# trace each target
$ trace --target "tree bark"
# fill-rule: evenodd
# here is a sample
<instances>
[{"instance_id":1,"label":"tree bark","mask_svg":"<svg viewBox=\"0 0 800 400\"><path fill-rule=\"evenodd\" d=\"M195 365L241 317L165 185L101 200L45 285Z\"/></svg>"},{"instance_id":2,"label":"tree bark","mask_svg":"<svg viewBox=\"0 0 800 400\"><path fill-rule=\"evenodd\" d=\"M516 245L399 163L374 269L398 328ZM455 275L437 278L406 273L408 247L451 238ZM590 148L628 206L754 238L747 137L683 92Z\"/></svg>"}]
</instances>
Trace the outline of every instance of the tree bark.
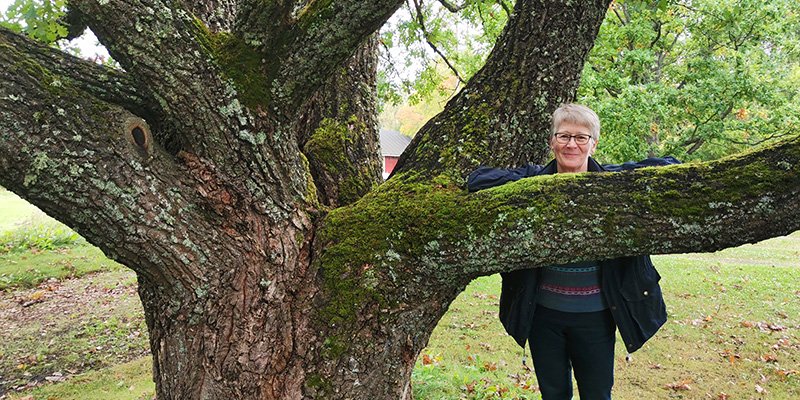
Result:
<instances>
[{"instance_id":1,"label":"tree bark","mask_svg":"<svg viewBox=\"0 0 800 400\"><path fill-rule=\"evenodd\" d=\"M796 139L716 162L615 174L563 175L530 179L470 195L463 188L463 177L481 162L500 166L544 159L550 112L573 97L583 63L609 3L520 0L486 65L445 109L418 133L394 178L379 186L375 114L373 33L400 3L396 1L188 1L186 10L162 0L75 0L72 4L124 68L122 72L94 66L0 29L0 183L70 226L111 257L136 271L150 334L158 399L411 399L410 376L416 358L451 301L476 276L547 264L640 254L714 250L798 230L800 150ZM257 22L274 14L286 17L265 26Z\"/></svg>"}]
</instances>

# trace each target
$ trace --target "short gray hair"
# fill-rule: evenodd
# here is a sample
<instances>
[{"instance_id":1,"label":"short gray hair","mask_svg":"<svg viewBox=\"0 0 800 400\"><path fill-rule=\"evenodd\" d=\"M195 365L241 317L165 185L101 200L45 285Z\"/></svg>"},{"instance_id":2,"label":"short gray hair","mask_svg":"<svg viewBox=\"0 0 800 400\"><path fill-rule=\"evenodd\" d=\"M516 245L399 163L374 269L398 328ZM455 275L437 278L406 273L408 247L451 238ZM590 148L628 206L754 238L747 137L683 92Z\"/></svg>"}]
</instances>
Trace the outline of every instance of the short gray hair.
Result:
<instances>
[{"instance_id":1,"label":"short gray hair","mask_svg":"<svg viewBox=\"0 0 800 400\"><path fill-rule=\"evenodd\" d=\"M598 141L600 133L600 121L598 116L594 111L587 107L579 104L571 103L567 104L563 104L553 112L552 117L551 138L555 135L558 128L563 122L569 122L583 126L589 129L591 135L595 142Z\"/></svg>"}]
</instances>

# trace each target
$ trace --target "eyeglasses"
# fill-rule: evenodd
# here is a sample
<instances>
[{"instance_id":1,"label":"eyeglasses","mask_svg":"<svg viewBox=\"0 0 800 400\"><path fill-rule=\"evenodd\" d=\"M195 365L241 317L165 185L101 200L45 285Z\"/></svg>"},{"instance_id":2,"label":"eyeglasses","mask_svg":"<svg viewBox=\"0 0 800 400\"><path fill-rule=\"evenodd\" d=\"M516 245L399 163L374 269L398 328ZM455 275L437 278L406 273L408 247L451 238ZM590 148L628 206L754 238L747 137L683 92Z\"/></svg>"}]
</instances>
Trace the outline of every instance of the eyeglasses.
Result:
<instances>
[{"instance_id":1,"label":"eyeglasses","mask_svg":"<svg viewBox=\"0 0 800 400\"><path fill-rule=\"evenodd\" d=\"M561 144L568 144L572 138L577 145L583 145L587 144L592 137L591 135L582 134L578 134L572 135L574 134L567 133L561 132L563 133L556 133L555 136L557 142Z\"/></svg>"}]
</instances>

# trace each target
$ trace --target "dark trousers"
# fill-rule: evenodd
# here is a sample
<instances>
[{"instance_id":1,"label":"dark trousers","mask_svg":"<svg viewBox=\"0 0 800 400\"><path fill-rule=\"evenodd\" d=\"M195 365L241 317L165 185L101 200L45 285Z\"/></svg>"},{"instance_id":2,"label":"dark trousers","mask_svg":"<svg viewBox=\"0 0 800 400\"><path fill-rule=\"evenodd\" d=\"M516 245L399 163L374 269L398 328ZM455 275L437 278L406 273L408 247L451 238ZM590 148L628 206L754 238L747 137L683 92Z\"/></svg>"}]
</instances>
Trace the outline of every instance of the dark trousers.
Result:
<instances>
[{"instance_id":1,"label":"dark trousers","mask_svg":"<svg viewBox=\"0 0 800 400\"><path fill-rule=\"evenodd\" d=\"M616 327L609 311L582 313L569 313L538 306L535 311L530 340L534 368L543 400L566 400L572 398L572 369L574 371L581 400L598 400L611 399L611 391L613 384L615 333Z\"/></svg>"}]
</instances>

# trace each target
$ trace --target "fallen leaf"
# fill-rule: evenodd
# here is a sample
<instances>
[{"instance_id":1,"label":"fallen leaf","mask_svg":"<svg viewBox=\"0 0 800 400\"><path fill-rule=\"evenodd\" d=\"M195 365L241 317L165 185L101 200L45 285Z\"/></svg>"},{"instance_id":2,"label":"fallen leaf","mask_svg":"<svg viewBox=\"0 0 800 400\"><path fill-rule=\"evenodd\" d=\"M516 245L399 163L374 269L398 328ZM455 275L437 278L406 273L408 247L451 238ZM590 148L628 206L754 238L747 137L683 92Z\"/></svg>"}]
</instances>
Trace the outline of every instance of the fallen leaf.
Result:
<instances>
[{"instance_id":1,"label":"fallen leaf","mask_svg":"<svg viewBox=\"0 0 800 400\"><path fill-rule=\"evenodd\" d=\"M766 389L765 389L758 384L756 384L755 387L756 392L760 394L762 394L767 393Z\"/></svg>"},{"instance_id":2,"label":"fallen leaf","mask_svg":"<svg viewBox=\"0 0 800 400\"><path fill-rule=\"evenodd\" d=\"M493 371L497 370L497 364L493 362L486 362L483 367L485 371Z\"/></svg>"},{"instance_id":3,"label":"fallen leaf","mask_svg":"<svg viewBox=\"0 0 800 400\"><path fill-rule=\"evenodd\" d=\"M688 384L692 382L689 380L683 380L685 381L674 382L666 385L666 388L671 389L675 391L686 391L691 390L691 386Z\"/></svg>"},{"instance_id":4,"label":"fallen leaf","mask_svg":"<svg viewBox=\"0 0 800 400\"><path fill-rule=\"evenodd\" d=\"M717 399L720 400L728 400L730 396L727 394L723 392L722 392L718 394Z\"/></svg>"},{"instance_id":5,"label":"fallen leaf","mask_svg":"<svg viewBox=\"0 0 800 400\"><path fill-rule=\"evenodd\" d=\"M791 375L796 375L800 374L800 371L796 370L789 370L779 369L775 371L777 372L776 373L783 378L784 378Z\"/></svg>"},{"instance_id":6,"label":"fallen leaf","mask_svg":"<svg viewBox=\"0 0 800 400\"><path fill-rule=\"evenodd\" d=\"M766 355L762 355L761 358L764 362L778 362L778 361L777 357L771 354L764 354Z\"/></svg>"},{"instance_id":7,"label":"fallen leaf","mask_svg":"<svg viewBox=\"0 0 800 400\"><path fill-rule=\"evenodd\" d=\"M431 357L427 354L423 354L422 359L422 364L425 365L429 365L433 363L433 361Z\"/></svg>"},{"instance_id":8,"label":"fallen leaf","mask_svg":"<svg viewBox=\"0 0 800 400\"><path fill-rule=\"evenodd\" d=\"M474 388L476 384L475 380L471 382L466 384L464 388L467 392L471 394L474 393Z\"/></svg>"},{"instance_id":9,"label":"fallen leaf","mask_svg":"<svg viewBox=\"0 0 800 400\"><path fill-rule=\"evenodd\" d=\"M768 329L772 331L782 331L786 329L786 327L781 325L773 324L767 324Z\"/></svg>"}]
</instances>

